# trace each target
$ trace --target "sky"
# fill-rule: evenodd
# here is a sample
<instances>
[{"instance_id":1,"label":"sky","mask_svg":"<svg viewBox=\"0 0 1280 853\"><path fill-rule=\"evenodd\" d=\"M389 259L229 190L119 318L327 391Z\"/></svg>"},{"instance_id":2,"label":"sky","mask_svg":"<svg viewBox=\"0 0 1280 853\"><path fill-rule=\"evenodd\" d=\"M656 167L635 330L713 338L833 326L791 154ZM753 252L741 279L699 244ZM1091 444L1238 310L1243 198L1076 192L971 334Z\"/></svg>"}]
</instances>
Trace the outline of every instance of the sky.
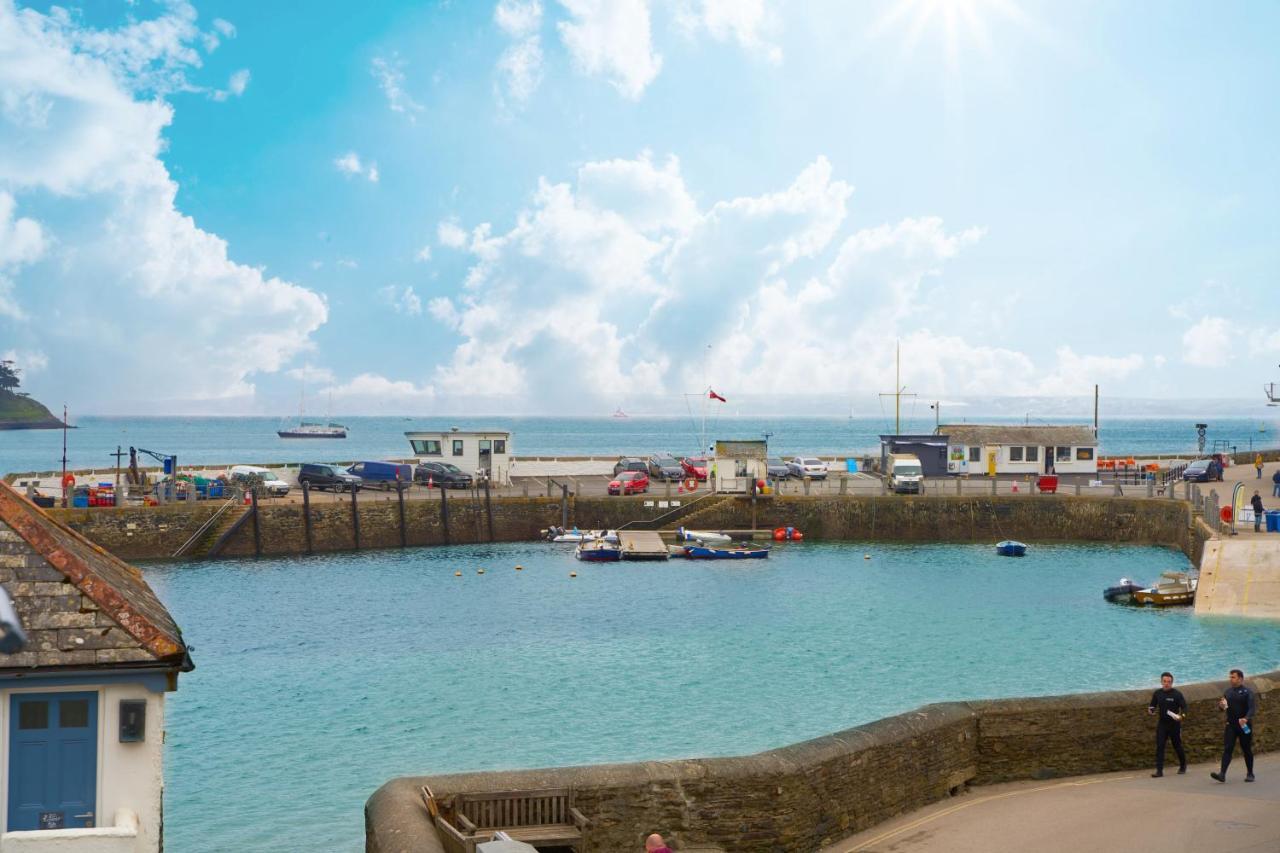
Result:
<instances>
[{"instance_id":1,"label":"sky","mask_svg":"<svg viewBox=\"0 0 1280 853\"><path fill-rule=\"evenodd\" d=\"M685 411L685 394L716 393L777 408L793 395L825 396L861 410L895 387L895 347L901 347L901 384L929 399L1092 396L1123 398L1261 398L1261 384L1280 380L1280 99L1279 5L1002 0L532 0L279 4L216 0L144 0L61 5L0 0L0 356L15 360L33 397L88 413L291 413L305 393L309 412L543 414Z\"/></svg>"}]
</instances>

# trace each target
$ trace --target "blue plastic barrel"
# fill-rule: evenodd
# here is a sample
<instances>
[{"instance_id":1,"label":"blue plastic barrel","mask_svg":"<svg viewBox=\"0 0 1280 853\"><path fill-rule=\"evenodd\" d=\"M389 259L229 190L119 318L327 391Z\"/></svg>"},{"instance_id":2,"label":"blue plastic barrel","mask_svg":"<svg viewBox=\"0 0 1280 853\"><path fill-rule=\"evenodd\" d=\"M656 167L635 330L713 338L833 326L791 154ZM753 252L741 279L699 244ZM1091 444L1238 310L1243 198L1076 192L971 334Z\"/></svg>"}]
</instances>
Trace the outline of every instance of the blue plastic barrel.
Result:
<instances>
[{"instance_id":1,"label":"blue plastic barrel","mask_svg":"<svg viewBox=\"0 0 1280 853\"><path fill-rule=\"evenodd\" d=\"M1266 512L1265 524L1267 532L1280 532L1280 510L1270 510Z\"/></svg>"},{"instance_id":2,"label":"blue plastic barrel","mask_svg":"<svg viewBox=\"0 0 1280 853\"><path fill-rule=\"evenodd\" d=\"M846 468L847 472L854 473L858 473L858 464L856 459L848 458L850 459L846 459Z\"/></svg>"}]
</instances>

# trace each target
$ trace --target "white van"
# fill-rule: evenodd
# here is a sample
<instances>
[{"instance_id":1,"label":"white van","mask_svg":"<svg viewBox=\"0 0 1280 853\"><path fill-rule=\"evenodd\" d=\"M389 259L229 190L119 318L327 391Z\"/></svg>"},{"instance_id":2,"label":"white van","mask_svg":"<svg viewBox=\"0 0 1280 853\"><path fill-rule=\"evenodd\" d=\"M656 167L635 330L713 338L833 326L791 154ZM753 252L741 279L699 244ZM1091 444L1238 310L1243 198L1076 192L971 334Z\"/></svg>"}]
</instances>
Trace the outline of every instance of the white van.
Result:
<instances>
[{"instance_id":1,"label":"white van","mask_svg":"<svg viewBox=\"0 0 1280 853\"><path fill-rule=\"evenodd\" d=\"M288 494L291 488L289 483L280 478L277 474L266 468L244 465L236 465L229 470L229 479L234 483L244 485L255 478L260 478L264 489L270 496L284 496Z\"/></svg>"},{"instance_id":2,"label":"white van","mask_svg":"<svg viewBox=\"0 0 1280 853\"><path fill-rule=\"evenodd\" d=\"M924 479L922 464L918 457L912 454L894 454L889 456L889 486L891 491L895 493L923 493Z\"/></svg>"}]
</instances>

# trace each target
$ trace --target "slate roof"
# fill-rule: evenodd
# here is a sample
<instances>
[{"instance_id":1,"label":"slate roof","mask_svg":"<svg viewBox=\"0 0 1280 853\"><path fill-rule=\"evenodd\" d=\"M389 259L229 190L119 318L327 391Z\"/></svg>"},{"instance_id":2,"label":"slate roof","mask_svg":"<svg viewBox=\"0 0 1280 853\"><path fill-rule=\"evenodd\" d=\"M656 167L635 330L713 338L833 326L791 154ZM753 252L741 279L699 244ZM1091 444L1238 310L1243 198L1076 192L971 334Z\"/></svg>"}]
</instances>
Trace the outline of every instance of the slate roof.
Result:
<instances>
[{"instance_id":1,"label":"slate roof","mask_svg":"<svg viewBox=\"0 0 1280 853\"><path fill-rule=\"evenodd\" d=\"M766 442L759 440L717 440L715 446L715 456L723 458L755 458L764 459L766 455Z\"/></svg>"},{"instance_id":2,"label":"slate roof","mask_svg":"<svg viewBox=\"0 0 1280 853\"><path fill-rule=\"evenodd\" d=\"M948 435L951 444L972 446L985 445L1092 446L1098 444L1091 427L1076 425L1057 426L1053 425L1004 425L946 424L939 426L938 433Z\"/></svg>"},{"instance_id":3,"label":"slate roof","mask_svg":"<svg viewBox=\"0 0 1280 853\"><path fill-rule=\"evenodd\" d=\"M0 582L9 594L31 642L26 650L0 659L0 669L39 666L77 666L162 662L189 668L187 650L176 622L143 578L141 572L48 516L8 485L0 481Z\"/></svg>"}]
</instances>

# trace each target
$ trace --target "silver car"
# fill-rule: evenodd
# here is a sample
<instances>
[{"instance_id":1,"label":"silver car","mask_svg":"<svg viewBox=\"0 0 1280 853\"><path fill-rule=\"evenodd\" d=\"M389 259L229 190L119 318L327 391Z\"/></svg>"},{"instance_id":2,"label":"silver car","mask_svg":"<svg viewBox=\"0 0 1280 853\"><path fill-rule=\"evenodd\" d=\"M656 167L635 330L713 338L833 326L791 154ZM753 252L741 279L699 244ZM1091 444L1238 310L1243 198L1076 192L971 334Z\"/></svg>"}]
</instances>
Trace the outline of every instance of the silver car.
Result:
<instances>
[{"instance_id":1,"label":"silver car","mask_svg":"<svg viewBox=\"0 0 1280 853\"><path fill-rule=\"evenodd\" d=\"M792 477L801 478L807 477L816 480L825 480L828 473L827 463L815 457L794 457L788 465Z\"/></svg>"}]
</instances>

